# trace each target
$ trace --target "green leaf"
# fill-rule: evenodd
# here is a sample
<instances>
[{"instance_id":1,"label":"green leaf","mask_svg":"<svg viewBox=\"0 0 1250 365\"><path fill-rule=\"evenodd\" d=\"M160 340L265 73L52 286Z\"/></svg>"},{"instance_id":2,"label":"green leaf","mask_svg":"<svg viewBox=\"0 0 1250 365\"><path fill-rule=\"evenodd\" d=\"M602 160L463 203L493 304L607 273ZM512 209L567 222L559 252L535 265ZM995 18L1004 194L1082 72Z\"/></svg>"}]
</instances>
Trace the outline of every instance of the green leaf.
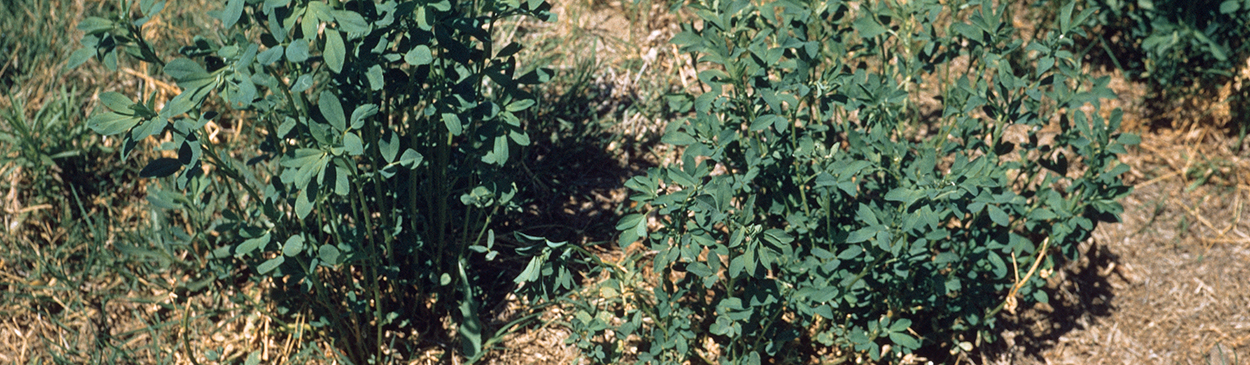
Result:
<instances>
[{"instance_id":1,"label":"green leaf","mask_svg":"<svg viewBox=\"0 0 1250 365\"><path fill-rule=\"evenodd\" d=\"M864 251L862 247L858 245L853 245L844 250L838 254L837 258L841 260L849 260L859 256Z\"/></svg>"},{"instance_id":2,"label":"green leaf","mask_svg":"<svg viewBox=\"0 0 1250 365\"><path fill-rule=\"evenodd\" d=\"M866 204L860 203L856 212L856 218L862 222L870 226L876 226L880 224L878 219L874 210Z\"/></svg>"},{"instance_id":3,"label":"green leaf","mask_svg":"<svg viewBox=\"0 0 1250 365\"><path fill-rule=\"evenodd\" d=\"M1199 33L1195 33L1195 35L1198 35L1200 39L1204 39L1208 45L1207 49L1211 55L1219 61L1223 62L1228 60L1228 56L1227 53L1222 45L1204 36Z\"/></svg>"},{"instance_id":4,"label":"green leaf","mask_svg":"<svg viewBox=\"0 0 1250 365\"><path fill-rule=\"evenodd\" d=\"M163 70L165 73L180 83L184 81L207 78L212 76L206 70L197 63L187 58L178 58L166 64Z\"/></svg>"},{"instance_id":5,"label":"green leaf","mask_svg":"<svg viewBox=\"0 0 1250 365\"><path fill-rule=\"evenodd\" d=\"M764 239L767 241L779 246L787 245L793 241L793 237L792 237L785 232L785 230L777 229L769 229L764 232Z\"/></svg>"},{"instance_id":6,"label":"green leaf","mask_svg":"<svg viewBox=\"0 0 1250 365\"><path fill-rule=\"evenodd\" d=\"M427 65L433 62L433 56L429 47L425 45L418 45L406 53L404 57L405 62L410 65Z\"/></svg>"},{"instance_id":7,"label":"green leaf","mask_svg":"<svg viewBox=\"0 0 1250 365\"><path fill-rule=\"evenodd\" d=\"M453 113L444 113L440 116L449 132L453 136L459 136L463 132L463 128L462 123L458 115Z\"/></svg>"},{"instance_id":8,"label":"green leaf","mask_svg":"<svg viewBox=\"0 0 1250 365\"><path fill-rule=\"evenodd\" d=\"M309 39L314 38L323 21L331 20L329 13L331 9L329 5L324 2L316 1L307 2L304 15L300 20L300 26L304 37Z\"/></svg>"},{"instance_id":9,"label":"green leaf","mask_svg":"<svg viewBox=\"0 0 1250 365\"><path fill-rule=\"evenodd\" d=\"M1059 30L1062 33L1067 33L1071 29L1070 25L1071 19L1071 14L1076 3L1076 1L1069 2L1061 8L1061 12L1058 19L1060 25Z\"/></svg>"},{"instance_id":10,"label":"green leaf","mask_svg":"<svg viewBox=\"0 0 1250 365\"><path fill-rule=\"evenodd\" d=\"M1239 10L1240 6L1240 0L1226 0L1220 4L1219 10L1221 14L1231 14Z\"/></svg>"},{"instance_id":11,"label":"green leaf","mask_svg":"<svg viewBox=\"0 0 1250 365\"><path fill-rule=\"evenodd\" d=\"M700 262L693 262L688 264L686 268L688 272L696 275L700 278L705 278L714 277L716 274L716 272L706 265Z\"/></svg>"},{"instance_id":12,"label":"green leaf","mask_svg":"<svg viewBox=\"0 0 1250 365\"><path fill-rule=\"evenodd\" d=\"M733 336L733 326L732 320L724 316L718 316L715 322L711 324L708 328L709 332L715 335L724 336Z\"/></svg>"},{"instance_id":13,"label":"green leaf","mask_svg":"<svg viewBox=\"0 0 1250 365\"><path fill-rule=\"evenodd\" d=\"M384 137L379 140L379 151L387 163L391 163L394 162L400 148L400 144L397 133L387 133L390 138Z\"/></svg>"},{"instance_id":14,"label":"green leaf","mask_svg":"<svg viewBox=\"0 0 1250 365\"><path fill-rule=\"evenodd\" d=\"M343 108L337 96L327 90L321 92L319 97L318 106L323 116L337 131L342 132L346 130L347 122Z\"/></svg>"},{"instance_id":15,"label":"green leaf","mask_svg":"<svg viewBox=\"0 0 1250 365\"><path fill-rule=\"evenodd\" d=\"M97 51L94 47L83 47L74 51L69 58L65 70L71 70L78 67L87 61L92 57L96 55Z\"/></svg>"},{"instance_id":16,"label":"green leaf","mask_svg":"<svg viewBox=\"0 0 1250 365\"><path fill-rule=\"evenodd\" d=\"M1056 63L1056 59L1052 57L1043 57L1038 60L1038 67L1037 74L1039 75L1043 74L1051 69Z\"/></svg>"},{"instance_id":17,"label":"green leaf","mask_svg":"<svg viewBox=\"0 0 1250 365\"><path fill-rule=\"evenodd\" d=\"M260 356L262 351L258 350L250 353L245 362L244 365L259 365L261 358Z\"/></svg>"},{"instance_id":18,"label":"green leaf","mask_svg":"<svg viewBox=\"0 0 1250 365\"><path fill-rule=\"evenodd\" d=\"M164 129L168 124L167 120L163 118L152 118L145 121L136 128L131 130L131 140L138 141L143 139L149 136L158 134L164 131Z\"/></svg>"},{"instance_id":19,"label":"green leaf","mask_svg":"<svg viewBox=\"0 0 1250 365\"><path fill-rule=\"evenodd\" d=\"M309 58L309 41L302 39L298 39L292 41L286 48L286 56L289 61L295 63L301 63L305 61Z\"/></svg>"},{"instance_id":20,"label":"green leaf","mask_svg":"<svg viewBox=\"0 0 1250 365\"><path fill-rule=\"evenodd\" d=\"M92 16L94 17L89 17L80 22L77 26L78 29L89 35L102 33L114 29L115 23L107 19Z\"/></svg>"},{"instance_id":21,"label":"green leaf","mask_svg":"<svg viewBox=\"0 0 1250 365\"><path fill-rule=\"evenodd\" d=\"M846 243L859 243L867 241L875 237L877 233L881 230L881 226L870 226L852 232L848 235Z\"/></svg>"},{"instance_id":22,"label":"green leaf","mask_svg":"<svg viewBox=\"0 0 1250 365\"><path fill-rule=\"evenodd\" d=\"M328 263L332 265L336 265L342 263L340 250L338 250L335 246L327 244L322 244L319 248L318 256L321 261Z\"/></svg>"},{"instance_id":23,"label":"green leaf","mask_svg":"<svg viewBox=\"0 0 1250 365\"><path fill-rule=\"evenodd\" d=\"M458 332L462 340L461 345L463 354L468 358L470 363L476 361L482 353L482 337L484 329L478 314L477 301L474 296L474 291L464 270L464 263L461 261L458 268L461 284L460 290L463 295L459 307L461 315L457 333Z\"/></svg>"},{"instance_id":24,"label":"green leaf","mask_svg":"<svg viewBox=\"0 0 1250 365\"><path fill-rule=\"evenodd\" d=\"M891 323L888 328L890 332L903 332L913 323L909 319L903 318L902 319L898 319Z\"/></svg>"},{"instance_id":25,"label":"green leaf","mask_svg":"<svg viewBox=\"0 0 1250 365\"><path fill-rule=\"evenodd\" d=\"M303 74L298 77L296 81L292 84L291 88L291 92L295 93L299 93L305 91L313 86L313 78L308 74Z\"/></svg>"},{"instance_id":26,"label":"green leaf","mask_svg":"<svg viewBox=\"0 0 1250 365\"><path fill-rule=\"evenodd\" d=\"M554 73L553 69L539 67L519 77L515 80L518 84L531 85L545 83L549 81Z\"/></svg>"},{"instance_id":27,"label":"green leaf","mask_svg":"<svg viewBox=\"0 0 1250 365\"><path fill-rule=\"evenodd\" d=\"M860 36L864 38L873 38L878 36L887 32L888 30L876 21L875 17L870 12L860 17L854 21L855 29L859 31Z\"/></svg>"},{"instance_id":28,"label":"green leaf","mask_svg":"<svg viewBox=\"0 0 1250 365\"><path fill-rule=\"evenodd\" d=\"M295 256L302 252L304 245L305 239L301 234L292 236L284 243L282 251L284 256Z\"/></svg>"},{"instance_id":29,"label":"green leaf","mask_svg":"<svg viewBox=\"0 0 1250 365\"><path fill-rule=\"evenodd\" d=\"M520 43L515 42L511 42L503 48L498 51L495 56L497 58L506 58L515 54L524 48Z\"/></svg>"},{"instance_id":30,"label":"green leaf","mask_svg":"<svg viewBox=\"0 0 1250 365\"><path fill-rule=\"evenodd\" d=\"M890 332L889 335L890 340L895 344L904 348L905 352L920 348L920 342L910 335L903 332Z\"/></svg>"},{"instance_id":31,"label":"green leaf","mask_svg":"<svg viewBox=\"0 0 1250 365\"><path fill-rule=\"evenodd\" d=\"M182 209L182 202L186 199L175 192L160 190L149 190L149 195L145 198L154 206L164 209Z\"/></svg>"},{"instance_id":32,"label":"green leaf","mask_svg":"<svg viewBox=\"0 0 1250 365\"><path fill-rule=\"evenodd\" d=\"M1034 301L1041 303L1048 303L1049 298L1047 293L1043 290L1034 290L1032 294Z\"/></svg>"},{"instance_id":33,"label":"green leaf","mask_svg":"<svg viewBox=\"0 0 1250 365\"><path fill-rule=\"evenodd\" d=\"M621 219L615 227L618 231L622 231L635 229L635 227L643 222L645 217L644 215L635 213L626 216Z\"/></svg>"},{"instance_id":34,"label":"green leaf","mask_svg":"<svg viewBox=\"0 0 1250 365\"><path fill-rule=\"evenodd\" d=\"M113 111L130 115L135 114L131 107L134 103L132 100L120 93L116 92L106 92L99 95L100 100L104 106Z\"/></svg>"},{"instance_id":35,"label":"green leaf","mask_svg":"<svg viewBox=\"0 0 1250 365\"><path fill-rule=\"evenodd\" d=\"M347 196L350 192L350 179L348 175L348 168L340 164L338 159L334 165L330 165L333 169L335 174L334 193L340 196Z\"/></svg>"},{"instance_id":36,"label":"green leaf","mask_svg":"<svg viewBox=\"0 0 1250 365\"><path fill-rule=\"evenodd\" d=\"M343 40L340 34L336 31L332 29L326 29L324 32L326 39L325 49L323 55L327 66L335 73L341 73L344 65L346 54L346 48Z\"/></svg>"},{"instance_id":37,"label":"green leaf","mask_svg":"<svg viewBox=\"0 0 1250 365\"><path fill-rule=\"evenodd\" d=\"M298 168L313 164L316 161L325 156L324 152L318 149L305 148L301 148L294 151L294 156L290 157L284 157L280 162L280 166Z\"/></svg>"},{"instance_id":38,"label":"green leaf","mask_svg":"<svg viewBox=\"0 0 1250 365\"><path fill-rule=\"evenodd\" d=\"M266 0L263 9L267 16L269 25L268 29L270 33L276 41L280 42L285 40L291 27L294 27L294 17L284 17L292 22L286 23L278 19L278 12L273 11L274 9L287 6L291 0Z\"/></svg>"},{"instance_id":39,"label":"green leaf","mask_svg":"<svg viewBox=\"0 0 1250 365\"><path fill-rule=\"evenodd\" d=\"M956 23L952 25L953 29L962 36L972 41L984 43L983 35L983 31L979 28L970 24L962 23Z\"/></svg>"},{"instance_id":40,"label":"green leaf","mask_svg":"<svg viewBox=\"0 0 1250 365\"><path fill-rule=\"evenodd\" d=\"M243 11L245 2L242 0L229 0L227 3L225 8L218 13L218 17L223 23L223 29L228 29L234 26L239 19Z\"/></svg>"},{"instance_id":41,"label":"green leaf","mask_svg":"<svg viewBox=\"0 0 1250 365\"><path fill-rule=\"evenodd\" d=\"M1007 213L1001 208L996 205L987 205L986 207L989 214L990 219L995 223L1001 226L1007 227L1010 223L1010 219Z\"/></svg>"},{"instance_id":42,"label":"green leaf","mask_svg":"<svg viewBox=\"0 0 1250 365\"><path fill-rule=\"evenodd\" d=\"M262 274L266 274L272 271L282 264L285 260L285 256L280 255L275 257L264 262L257 266L258 273Z\"/></svg>"},{"instance_id":43,"label":"green leaf","mask_svg":"<svg viewBox=\"0 0 1250 365\"><path fill-rule=\"evenodd\" d=\"M695 178L685 171L679 168L673 167L668 168L668 176L673 182L682 187L687 188L692 188L696 187L700 184Z\"/></svg>"},{"instance_id":44,"label":"green leaf","mask_svg":"<svg viewBox=\"0 0 1250 365\"><path fill-rule=\"evenodd\" d=\"M1131 133L1122 133L1115 139L1120 143L1126 145L1137 145L1141 143L1141 138L1137 134Z\"/></svg>"},{"instance_id":45,"label":"green leaf","mask_svg":"<svg viewBox=\"0 0 1250 365\"><path fill-rule=\"evenodd\" d=\"M330 13L338 23L341 29L353 35L360 35L369 32L369 25L363 17L358 13L350 11L340 10L332 10Z\"/></svg>"},{"instance_id":46,"label":"green leaf","mask_svg":"<svg viewBox=\"0 0 1250 365\"><path fill-rule=\"evenodd\" d=\"M270 237L269 233L266 232L264 235L246 240L236 247L235 257L240 258L258 249L263 250L263 247L268 244Z\"/></svg>"},{"instance_id":47,"label":"green leaf","mask_svg":"<svg viewBox=\"0 0 1250 365\"><path fill-rule=\"evenodd\" d=\"M758 117L751 123L750 130L753 131L761 131L766 129L778 123L778 121L784 122L785 119L775 114L768 114Z\"/></svg>"},{"instance_id":48,"label":"green leaf","mask_svg":"<svg viewBox=\"0 0 1250 365\"><path fill-rule=\"evenodd\" d=\"M508 104L505 109L510 112L515 112L519 111L524 110L535 104L535 99L521 99Z\"/></svg>"},{"instance_id":49,"label":"green leaf","mask_svg":"<svg viewBox=\"0 0 1250 365\"><path fill-rule=\"evenodd\" d=\"M890 190L885 196L886 201L894 201L903 203L904 208L910 207L917 199L925 196L925 192L923 190L900 187Z\"/></svg>"},{"instance_id":50,"label":"green leaf","mask_svg":"<svg viewBox=\"0 0 1250 365\"><path fill-rule=\"evenodd\" d=\"M150 178L157 177L163 177L171 175L179 170L184 165L176 158L157 158L144 167L140 172L140 177Z\"/></svg>"},{"instance_id":51,"label":"green leaf","mask_svg":"<svg viewBox=\"0 0 1250 365\"><path fill-rule=\"evenodd\" d=\"M103 60L104 65L111 71L117 71L117 49L107 51L104 55Z\"/></svg>"},{"instance_id":52,"label":"green leaf","mask_svg":"<svg viewBox=\"0 0 1250 365\"><path fill-rule=\"evenodd\" d=\"M207 95L213 88L214 84L205 84L192 89L185 90L180 94L171 99L160 111L158 118L167 119L190 111L202 102ZM212 79L203 79L210 81Z\"/></svg>"},{"instance_id":53,"label":"green leaf","mask_svg":"<svg viewBox=\"0 0 1250 365\"><path fill-rule=\"evenodd\" d=\"M538 275L542 266L542 256L533 256L530 260L525 269L514 279L514 283L519 284L530 282L535 282L539 277Z\"/></svg>"},{"instance_id":54,"label":"green leaf","mask_svg":"<svg viewBox=\"0 0 1250 365\"><path fill-rule=\"evenodd\" d=\"M997 252L992 251L987 253L987 258L990 263L993 274L995 279L1001 279L1005 278L1008 273L1008 270L1006 265L1002 258Z\"/></svg>"},{"instance_id":55,"label":"green leaf","mask_svg":"<svg viewBox=\"0 0 1250 365\"><path fill-rule=\"evenodd\" d=\"M693 144L697 142L693 137L688 134L684 132L676 131L672 131L674 132L667 133L662 137L662 142L674 145L681 146L685 146Z\"/></svg>"},{"instance_id":56,"label":"green leaf","mask_svg":"<svg viewBox=\"0 0 1250 365\"><path fill-rule=\"evenodd\" d=\"M353 112L351 116L351 129L360 129L364 124L367 119L377 114L378 110L379 110L377 104L365 104L357 107Z\"/></svg>"},{"instance_id":57,"label":"green leaf","mask_svg":"<svg viewBox=\"0 0 1250 365\"><path fill-rule=\"evenodd\" d=\"M240 73L236 74L237 78L228 88L231 92L230 98L231 106L237 109L243 109L249 107L255 99L257 94L257 90L255 85L250 77Z\"/></svg>"},{"instance_id":58,"label":"green leaf","mask_svg":"<svg viewBox=\"0 0 1250 365\"><path fill-rule=\"evenodd\" d=\"M308 189L301 189L296 198L295 211L299 219L305 219L310 213L313 207L313 203L311 199L315 199L315 197L309 198Z\"/></svg>"},{"instance_id":59,"label":"green leaf","mask_svg":"<svg viewBox=\"0 0 1250 365\"><path fill-rule=\"evenodd\" d=\"M363 154L364 150L363 141L358 135L353 132L345 132L343 140L343 146L347 153L352 156L358 156Z\"/></svg>"},{"instance_id":60,"label":"green leaf","mask_svg":"<svg viewBox=\"0 0 1250 365\"><path fill-rule=\"evenodd\" d=\"M400 164L411 169L415 169L420 166L420 165L423 160L423 156L419 153L413 149L409 148L403 154L399 161Z\"/></svg>"},{"instance_id":61,"label":"green leaf","mask_svg":"<svg viewBox=\"0 0 1250 365\"><path fill-rule=\"evenodd\" d=\"M507 136L496 136L494 140L493 148L491 152L487 157L489 158L493 158L495 165L503 166L509 158L509 147L507 142L508 138Z\"/></svg>"},{"instance_id":62,"label":"green leaf","mask_svg":"<svg viewBox=\"0 0 1250 365\"><path fill-rule=\"evenodd\" d=\"M685 47L698 44L702 42L703 38L693 31L688 30L677 34L670 41L670 43L683 47ZM695 49L688 49L693 50L698 51Z\"/></svg>"},{"instance_id":63,"label":"green leaf","mask_svg":"<svg viewBox=\"0 0 1250 365\"><path fill-rule=\"evenodd\" d=\"M521 146L530 146L531 142L528 136L524 131L518 130L514 130L509 132L509 137L517 144Z\"/></svg>"},{"instance_id":64,"label":"green leaf","mask_svg":"<svg viewBox=\"0 0 1250 365\"><path fill-rule=\"evenodd\" d=\"M380 65L373 65L367 70L366 75L370 85L370 89L376 91L382 90L385 86L385 80L384 73Z\"/></svg>"}]
</instances>

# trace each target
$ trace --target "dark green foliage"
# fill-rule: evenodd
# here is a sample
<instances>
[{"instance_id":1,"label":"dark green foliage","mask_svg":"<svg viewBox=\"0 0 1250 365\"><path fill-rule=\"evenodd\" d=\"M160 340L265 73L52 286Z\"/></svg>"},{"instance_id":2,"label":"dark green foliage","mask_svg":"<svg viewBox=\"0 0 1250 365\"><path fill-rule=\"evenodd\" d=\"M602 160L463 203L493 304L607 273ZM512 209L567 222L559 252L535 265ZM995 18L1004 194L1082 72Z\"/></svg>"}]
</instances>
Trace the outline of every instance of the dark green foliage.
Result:
<instances>
[{"instance_id":1,"label":"dark green foliage","mask_svg":"<svg viewBox=\"0 0 1250 365\"><path fill-rule=\"evenodd\" d=\"M1250 52L1250 0L1153 0L1131 1L1109 0L1086 0L1088 6L1102 9L1088 23L1101 29L1097 39L1115 66L1121 68L1127 76L1144 82L1151 87L1152 97L1172 100L1197 95L1230 105L1234 124L1243 139L1250 124L1246 102L1250 100L1250 87L1241 85L1241 81L1233 83L1230 94L1220 97L1218 90L1236 79L1247 67L1246 61Z\"/></svg>"},{"instance_id":2,"label":"dark green foliage","mask_svg":"<svg viewBox=\"0 0 1250 365\"><path fill-rule=\"evenodd\" d=\"M1245 59L1250 56L1250 43L1245 42L1250 33L1250 2L1242 0L1208 0L1186 1L1173 0L1141 1L1121 1L1089 0L1089 5L1102 10L1089 19L1091 25L1103 26L1109 35L1118 35L1119 45L1135 49L1143 56L1116 60L1130 76L1147 81L1162 92L1177 92L1190 88L1196 83L1209 86L1216 86L1231 78L1245 66ZM1104 35L1100 35L1101 42L1111 42Z\"/></svg>"},{"instance_id":3,"label":"dark green foliage","mask_svg":"<svg viewBox=\"0 0 1250 365\"><path fill-rule=\"evenodd\" d=\"M211 14L225 25L219 32L202 34L170 60L156 55L137 28L166 5L161 1L142 0L137 6L144 18L89 18L78 25L87 35L69 63L72 68L95 56L114 70L119 52L159 66L183 91L160 107L153 96L137 101L116 92L100 95L106 111L97 112L87 123L95 132L121 138L124 158L151 136L170 139L158 148L177 156L151 159L139 174L145 177L168 177L163 187L151 186L148 199L155 206L187 217L189 232L171 225L168 239L190 248L204 271L201 279L228 285L238 278L275 281L279 315L311 311L310 325L331 336L350 362L386 362L385 347L400 355L425 347L444 345L446 357L456 352L474 362L499 334L486 326L484 301L512 289L507 272L496 263L540 257L535 262L546 274L558 260L543 261L561 244L534 242L534 250L497 249L491 218L516 207L517 185L506 171L516 150L529 144L529 137L518 116L536 102L527 86L544 82L549 70L519 68L514 56L519 44L500 45L491 40L494 23L511 16L550 17L545 1L424 2L309 0L230 0ZM205 126L211 121L240 123L242 142L212 139ZM571 286L571 272L559 266L563 277L553 285ZM397 342L396 332L421 334ZM444 318L450 318L456 330L444 331Z\"/></svg>"},{"instance_id":4,"label":"dark green foliage","mask_svg":"<svg viewBox=\"0 0 1250 365\"><path fill-rule=\"evenodd\" d=\"M588 304L573 324L582 337L577 341L596 361L615 362L631 335L640 336L639 362L680 363L705 356L704 344L714 343L722 363L762 363L814 354L802 348L827 346L851 350L875 359L897 357L929 345L957 351L993 337L996 313L1018 300L1047 301L1043 278L1029 270L1038 259L1042 270L1053 269L1052 254L1073 257L1099 221L1115 221L1123 208L1115 201L1130 192L1118 176L1129 169L1115 159L1139 138L1119 132L1120 110L1102 114L1098 99L1114 97L1105 80L1083 74L1080 59L1070 51L1090 10L1074 14L1071 3L1061 11L1055 24L1024 40L1011 28L1007 7L976 1L945 6L936 1L842 3L725 1L692 5L703 27L688 26L671 41L696 60L704 93L670 99L695 115L670 125L662 141L684 147L680 164L653 169L627 183L639 208L619 221L622 246L641 239L655 252L650 264L660 280L653 292L627 299L616 311ZM936 110L922 110L914 102L925 94L940 103ZM623 274L604 286L620 292ZM647 228L651 216L659 228Z\"/></svg>"}]
</instances>

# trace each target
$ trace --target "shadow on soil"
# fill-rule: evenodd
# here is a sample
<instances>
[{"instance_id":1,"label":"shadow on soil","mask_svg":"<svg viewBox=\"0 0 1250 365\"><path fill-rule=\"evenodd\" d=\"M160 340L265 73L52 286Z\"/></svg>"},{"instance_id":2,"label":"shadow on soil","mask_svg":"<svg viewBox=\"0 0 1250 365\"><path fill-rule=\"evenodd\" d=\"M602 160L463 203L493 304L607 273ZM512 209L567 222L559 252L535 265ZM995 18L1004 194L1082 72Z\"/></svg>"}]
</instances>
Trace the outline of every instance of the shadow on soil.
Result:
<instances>
[{"instance_id":1,"label":"shadow on soil","mask_svg":"<svg viewBox=\"0 0 1250 365\"><path fill-rule=\"evenodd\" d=\"M615 245L615 226L622 214L623 202L627 201L629 193L623 183L633 176L642 174L655 164L643 158L644 151L650 151L659 141L659 137L638 139L622 131L619 125L636 103L638 96L615 85L597 83L584 76L557 95L548 96L529 119L532 144L524 149L521 155L521 166L517 169L519 190L528 193L523 198L522 211L505 218L505 231L519 230L528 235L543 237L555 242L566 241L584 246Z\"/></svg>"},{"instance_id":2,"label":"shadow on soil","mask_svg":"<svg viewBox=\"0 0 1250 365\"><path fill-rule=\"evenodd\" d=\"M1112 286L1108 280L1108 268L1119 260L1119 256L1094 241L1078 260L1061 264L1063 269L1050 276L1046 290L1050 303L1033 305L1020 309L1015 315L1004 312L998 316L1002 330L1000 340L984 348L983 358L996 359L1006 359L1008 363L1031 360L1044 363L1043 353L1058 344L1061 338L1074 331L1082 330L1101 318L1110 316L1115 308L1110 304L1115 296Z\"/></svg>"}]
</instances>

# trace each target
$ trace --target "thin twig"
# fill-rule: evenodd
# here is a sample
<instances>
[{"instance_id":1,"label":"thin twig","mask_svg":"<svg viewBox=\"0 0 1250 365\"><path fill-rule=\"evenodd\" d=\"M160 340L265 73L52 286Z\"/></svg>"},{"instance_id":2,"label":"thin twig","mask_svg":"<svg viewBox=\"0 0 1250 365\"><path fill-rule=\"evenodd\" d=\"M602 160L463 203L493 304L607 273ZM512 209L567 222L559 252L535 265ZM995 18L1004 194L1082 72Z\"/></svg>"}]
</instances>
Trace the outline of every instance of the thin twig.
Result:
<instances>
[{"instance_id":1,"label":"thin twig","mask_svg":"<svg viewBox=\"0 0 1250 365\"><path fill-rule=\"evenodd\" d=\"M1018 280L1012 287L1006 300L1006 305L1005 309L1014 314L1014 311L1016 302L1015 297L1020 289L1029 281L1041 262L1045 258L1047 251L1050 237L1047 237L1043 242L1042 246L1038 251L1038 255L1031 267L1022 280Z\"/></svg>"}]
</instances>

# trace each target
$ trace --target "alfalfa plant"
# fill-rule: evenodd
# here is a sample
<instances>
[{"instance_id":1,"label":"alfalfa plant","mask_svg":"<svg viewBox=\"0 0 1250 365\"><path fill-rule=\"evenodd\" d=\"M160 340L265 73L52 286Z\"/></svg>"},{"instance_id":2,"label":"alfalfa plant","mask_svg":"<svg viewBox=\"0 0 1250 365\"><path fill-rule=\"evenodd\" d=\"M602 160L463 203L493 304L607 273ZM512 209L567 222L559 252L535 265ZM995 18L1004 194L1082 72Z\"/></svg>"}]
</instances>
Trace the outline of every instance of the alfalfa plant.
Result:
<instances>
[{"instance_id":1,"label":"alfalfa plant","mask_svg":"<svg viewBox=\"0 0 1250 365\"><path fill-rule=\"evenodd\" d=\"M441 347L445 358L457 353L472 361L481 357L497 333L483 322L483 299L511 288L488 260L527 258L510 250L496 250L492 218L516 205L517 184L504 171L515 151L531 141L518 116L536 102L528 86L544 82L550 72L539 68L522 68L513 56L523 45L496 43L493 28L502 19L514 16L550 17L548 4L540 0L414 1L229 0L211 14L222 21L221 27L206 29L172 56L161 55L144 37L143 26L166 6L165 1L122 2L122 12L109 18L91 17L80 23L83 47L72 55L70 68L96 57L113 70L125 56L157 66L182 92L161 105L153 95L100 94L102 106L87 122L96 132L119 139L123 158L158 141L155 151L165 154L148 162L140 175L160 179L149 188L151 205L178 214L179 224L169 224L167 240L192 253L204 272L197 282L227 290L241 278L274 282L278 290L273 295L278 314L312 313L308 324L333 340L346 359L355 363L385 362L423 348ZM241 135L236 141L211 135L208 122L225 123L226 107ZM542 255L542 245L526 254Z\"/></svg>"},{"instance_id":2,"label":"alfalfa plant","mask_svg":"<svg viewBox=\"0 0 1250 365\"><path fill-rule=\"evenodd\" d=\"M618 222L622 246L642 239L655 253L650 262L659 282L652 293L633 293L628 306L616 306L613 321L579 313L573 324L593 359L610 363L634 351L639 363L715 362L756 364L842 352L873 359L898 358L926 345L958 353L994 339L995 315L1024 301L1047 301L1044 274L1056 269L1052 256L1074 257L1099 221L1115 221L1123 209L1116 201L1130 192L1119 176L1129 169L1115 158L1139 138L1118 132L1121 111L1100 111L1099 99L1113 97L1105 79L1089 76L1072 47L1092 9L1075 13L1071 4L1063 8L1054 24L1026 40L1013 29L1007 2L914 0L854 2L718 0L688 5L700 19L671 40L695 62L704 92L669 100L694 112L692 117L671 124L662 141L685 148L678 162L627 181L637 208ZM930 111L916 105L923 95L937 103Z\"/></svg>"},{"instance_id":3,"label":"alfalfa plant","mask_svg":"<svg viewBox=\"0 0 1250 365\"><path fill-rule=\"evenodd\" d=\"M1250 55L1250 0L1206 0L1190 1L1168 0L1127 1L1105 0L1084 0L1086 4L1104 9L1095 16L1088 18L1088 24L1102 28L1096 43L1106 49L1111 61L1127 75L1149 86L1152 97L1174 100L1190 97L1215 98L1217 102L1229 104L1232 121L1226 126L1239 134L1237 146L1239 151L1250 124L1250 117L1246 117L1247 102L1250 98L1250 85L1245 85L1246 60ZM1227 95L1217 91L1225 86L1229 89ZM1115 51L1130 57L1116 57Z\"/></svg>"}]
</instances>

